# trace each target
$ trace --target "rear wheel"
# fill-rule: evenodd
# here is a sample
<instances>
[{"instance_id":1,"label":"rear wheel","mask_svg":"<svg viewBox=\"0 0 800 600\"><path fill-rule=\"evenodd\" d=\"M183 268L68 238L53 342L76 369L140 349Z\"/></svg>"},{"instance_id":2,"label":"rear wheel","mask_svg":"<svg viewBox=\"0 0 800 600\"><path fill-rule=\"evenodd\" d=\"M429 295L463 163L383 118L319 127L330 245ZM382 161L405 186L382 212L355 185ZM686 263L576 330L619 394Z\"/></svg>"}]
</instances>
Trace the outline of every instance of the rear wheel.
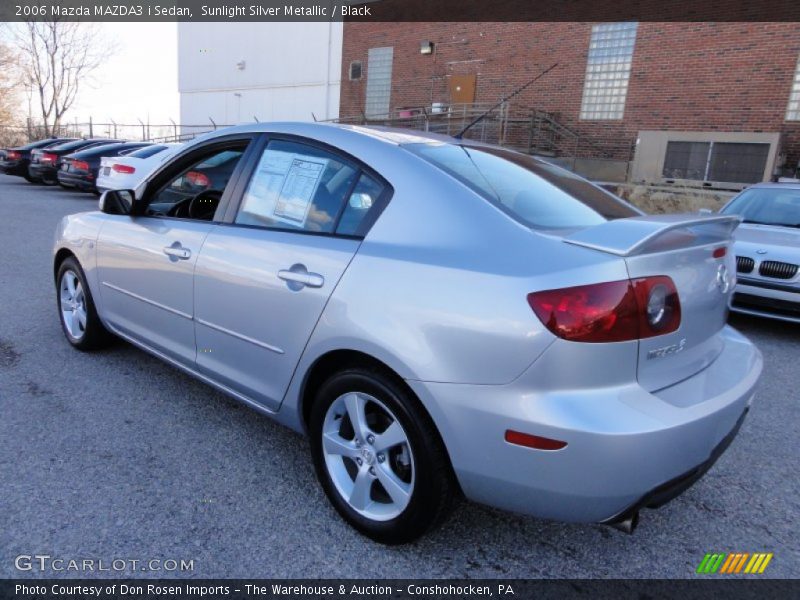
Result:
<instances>
[{"instance_id":1,"label":"rear wheel","mask_svg":"<svg viewBox=\"0 0 800 600\"><path fill-rule=\"evenodd\" d=\"M30 183L36 184L40 182L29 175L27 172L23 174L24 179Z\"/></svg>"},{"instance_id":2,"label":"rear wheel","mask_svg":"<svg viewBox=\"0 0 800 600\"><path fill-rule=\"evenodd\" d=\"M103 325L97 314L91 293L86 283L83 271L75 258L69 257L62 262L59 268L57 276L57 299L60 319L63 331L68 341L79 350L94 350L107 346L113 338Z\"/></svg>"},{"instance_id":3,"label":"rear wheel","mask_svg":"<svg viewBox=\"0 0 800 600\"><path fill-rule=\"evenodd\" d=\"M334 375L323 384L316 395L310 420L311 448L317 476L330 501L347 522L367 536L382 543L397 544L414 540L443 520L449 511L456 489L447 455L439 436L428 416L404 387L377 369L353 368Z\"/></svg>"}]
</instances>

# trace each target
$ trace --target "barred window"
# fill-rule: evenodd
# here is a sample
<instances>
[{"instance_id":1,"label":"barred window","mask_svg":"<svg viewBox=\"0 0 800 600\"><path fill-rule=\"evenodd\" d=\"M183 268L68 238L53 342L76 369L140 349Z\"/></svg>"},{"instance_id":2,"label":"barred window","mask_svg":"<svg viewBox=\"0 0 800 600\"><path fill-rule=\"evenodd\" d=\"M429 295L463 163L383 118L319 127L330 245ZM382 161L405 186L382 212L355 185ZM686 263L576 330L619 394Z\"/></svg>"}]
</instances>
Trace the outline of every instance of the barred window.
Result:
<instances>
[{"instance_id":1,"label":"barred window","mask_svg":"<svg viewBox=\"0 0 800 600\"><path fill-rule=\"evenodd\" d=\"M800 58L796 68L790 95L786 118L786 120L795 121L800 121Z\"/></svg>"},{"instance_id":2,"label":"barred window","mask_svg":"<svg viewBox=\"0 0 800 600\"><path fill-rule=\"evenodd\" d=\"M597 24L593 26L591 36L580 118L586 120L606 120L623 118L626 97L637 31L637 22Z\"/></svg>"}]
</instances>

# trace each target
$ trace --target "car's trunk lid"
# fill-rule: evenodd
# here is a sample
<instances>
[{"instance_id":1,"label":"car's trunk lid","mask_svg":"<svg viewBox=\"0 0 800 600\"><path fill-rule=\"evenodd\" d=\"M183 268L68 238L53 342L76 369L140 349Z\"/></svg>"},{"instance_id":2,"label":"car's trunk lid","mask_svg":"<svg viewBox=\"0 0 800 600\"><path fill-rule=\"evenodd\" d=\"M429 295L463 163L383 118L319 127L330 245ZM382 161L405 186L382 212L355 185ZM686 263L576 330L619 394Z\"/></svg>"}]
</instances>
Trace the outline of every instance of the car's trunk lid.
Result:
<instances>
[{"instance_id":1,"label":"car's trunk lid","mask_svg":"<svg viewBox=\"0 0 800 600\"><path fill-rule=\"evenodd\" d=\"M677 288L681 306L681 324L675 332L639 340L638 382L649 391L661 389L690 377L710 364L722 350L723 342L719 333L726 321L729 301L735 282L735 260L732 250L732 234L740 221L737 216L655 215L615 220L576 232L563 238L565 242L616 255L624 259L631 279L662 275L670 276Z\"/></svg>"}]
</instances>

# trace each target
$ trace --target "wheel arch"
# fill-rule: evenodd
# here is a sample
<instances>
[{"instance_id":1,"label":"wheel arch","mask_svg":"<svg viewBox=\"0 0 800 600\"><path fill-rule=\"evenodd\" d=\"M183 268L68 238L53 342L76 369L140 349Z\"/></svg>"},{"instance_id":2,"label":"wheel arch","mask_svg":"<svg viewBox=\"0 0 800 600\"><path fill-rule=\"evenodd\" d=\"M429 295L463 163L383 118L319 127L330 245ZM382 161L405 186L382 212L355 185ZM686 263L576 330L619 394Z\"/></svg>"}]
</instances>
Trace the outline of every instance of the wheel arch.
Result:
<instances>
[{"instance_id":1,"label":"wheel arch","mask_svg":"<svg viewBox=\"0 0 800 600\"><path fill-rule=\"evenodd\" d=\"M418 395L398 373L389 365L377 358L365 352L351 349L336 349L327 352L319 356L311 365L305 374L300 390L298 400L298 413L304 433L307 434L314 396L317 390L331 375L346 368L359 367L373 368L390 378L407 393L423 415L429 420L431 426L438 436L446 454L451 476L461 494L460 485L454 471L449 449L433 416Z\"/></svg>"},{"instance_id":2,"label":"wheel arch","mask_svg":"<svg viewBox=\"0 0 800 600\"><path fill-rule=\"evenodd\" d=\"M311 365L304 376L299 395L299 411L304 429L307 431L314 395L321 384L335 373L347 368L360 367L375 368L391 378L416 398L416 396L397 373L384 362L364 352L351 349L338 349L328 351L317 358Z\"/></svg>"},{"instance_id":3,"label":"wheel arch","mask_svg":"<svg viewBox=\"0 0 800 600\"><path fill-rule=\"evenodd\" d=\"M80 262L75 254L68 248L62 246L55 254L53 264L53 276L55 281L58 275L58 271L61 265L67 258L71 257L75 259L80 265Z\"/></svg>"}]
</instances>

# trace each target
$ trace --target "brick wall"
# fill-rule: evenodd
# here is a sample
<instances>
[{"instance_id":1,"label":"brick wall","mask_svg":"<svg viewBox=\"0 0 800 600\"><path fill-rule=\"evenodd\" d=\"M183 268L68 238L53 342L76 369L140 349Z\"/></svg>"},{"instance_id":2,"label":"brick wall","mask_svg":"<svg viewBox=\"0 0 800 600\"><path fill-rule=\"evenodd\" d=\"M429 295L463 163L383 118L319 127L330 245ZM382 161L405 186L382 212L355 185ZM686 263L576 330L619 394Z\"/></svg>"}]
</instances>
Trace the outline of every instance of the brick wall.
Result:
<instances>
[{"instance_id":1,"label":"brick wall","mask_svg":"<svg viewBox=\"0 0 800 600\"><path fill-rule=\"evenodd\" d=\"M514 104L556 113L559 121L579 134L602 143L612 139L623 142L619 148L630 147L640 130L782 131L790 164L800 161L800 122L785 122L785 117L791 84L800 51L800 23L639 23L624 118L620 121L581 121L579 115L592 23L357 23L345 22L340 113L343 117L359 115L364 106L367 50L371 47L394 46L391 104L392 108L448 102L447 75L477 74L476 102L495 102L556 61L560 66L514 100ZM348 70L351 60L362 60L365 71L362 81L349 81ZM431 40L437 45L434 55L420 55L419 46L422 40ZM618 150L618 158L628 158L623 150Z\"/></svg>"}]
</instances>

